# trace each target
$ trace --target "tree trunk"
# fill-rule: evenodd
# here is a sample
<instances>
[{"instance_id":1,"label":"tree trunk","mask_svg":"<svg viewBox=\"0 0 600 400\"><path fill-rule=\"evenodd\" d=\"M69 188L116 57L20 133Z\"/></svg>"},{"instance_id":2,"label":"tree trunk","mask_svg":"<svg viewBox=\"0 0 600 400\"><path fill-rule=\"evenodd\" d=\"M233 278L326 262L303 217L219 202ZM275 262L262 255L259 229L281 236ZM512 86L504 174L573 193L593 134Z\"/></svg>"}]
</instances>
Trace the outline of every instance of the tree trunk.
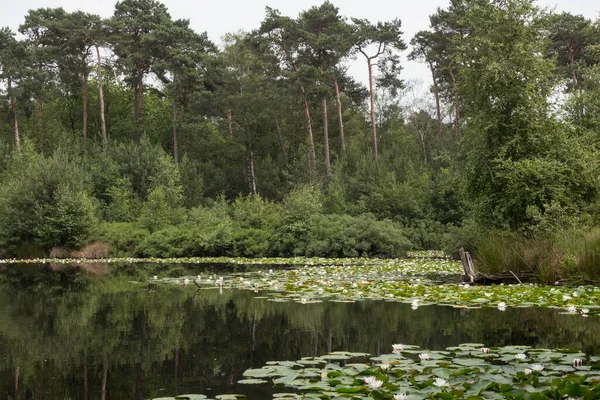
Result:
<instances>
[{"instance_id":1,"label":"tree trunk","mask_svg":"<svg viewBox=\"0 0 600 400\"><path fill-rule=\"evenodd\" d=\"M377 162L378 157L377 138L377 126L375 116L375 110L374 91L373 78L372 63L370 58L367 59L368 66L369 80L370 102L370 112L372 128L372 136L373 144L374 158Z\"/></svg>"},{"instance_id":2,"label":"tree trunk","mask_svg":"<svg viewBox=\"0 0 600 400\"><path fill-rule=\"evenodd\" d=\"M247 153L247 163L246 170L247 178L249 189L249 193L253 196L257 194L257 190L255 173L253 152L250 149Z\"/></svg>"},{"instance_id":3,"label":"tree trunk","mask_svg":"<svg viewBox=\"0 0 600 400\"><path fill-rule=\"evenodd\" d=\"M227 117L228 121L228 132L230 137L233 137L233 127L232 122L233 124L233 118L231 109L228 109Z\"/></svg>"},{"instance_id":4,"label":"tree trunk","mask_svg":"<svg viewBox=\"0 0 600 400\"><path fill-rule=\"evenodd\" d=\"M286 166L288 162L287 152L283 136L281 132L280 126L277 120L275 122L276 132L277 130L278 139L282 153L283 160Z\"/></svg>"},{"instance_id":5,"label":"tree trunk","mask_svg":"<svg viewBox=\"0 0 600 400\"><path fill-rule=\"evenodd\" d=\"M82 97L83 107L83 129L82 127L83 133L83 143L85 147L87 143L87 134L88 112L88 82L89 72L86 66L83 75Z\"/></svg>"},{"instance_id":6,"label":"tree trunk","mask_svg":"<svg viewBox=\"0 0 600 400\"><path fill-rule=\"evenodd\" d=\"M15 370L14 387L14 399L17 400L18 400L18 392L19 382L20 368L18 365Z\"/></svg>"},{"instance_id":7,"label":"tree trunk","mask_svg":"<svg viewBox=\"0 0 600 400\"><path fill-rule=\"evenodd\" d=\"M313 134L311 118L309 106L308 102L306 98L306 94L304 86L301 86L301 90L303 94L304 100L303 102L304 106L305 115L307 120L307 128L311 150L312 171L316 171L316 152Z\"/></svg>"},{"instance_id":8,"label":"tree trunk","mask_svg":"<svg viewBox=\"0 0 600 400\"><path fill-rule=\"evenodd\" d=\"M438 137L441 138L442 136L442 123L441 110L439 90L439 86L436 79L435 74L435 70L432 63L430 61L429 65L432 76L435 101L436 103L436 112Z\"/></svg>"},{"instance_id":9,"label":"tree trunk","mask_svg":"<svg viewBox=\"0 0 600 400\"><path fill-rule=\"evenodd\" d=\"M84 357L83 374L83 388L84 400L88 400L89 398L88 374L88 372L87 357Z\"/></svg>"},{"instance_id":10,"label":"tree trunk","mask_svg":"<svg viewBox=\"0 0 600 400\"><path fill-rule=\"evenodd\" d=\"M138 119L137 123L138 127L138 140L140 140L144 133L144 118L143 113L144 115L143 94L143 74L139 81L138 96Z\"/></svg>"},{"instance_id":11,"label":"tree trunk","mask_svg":"<svg viewBox=\"0 0 600 400\"><path fill-rule=\"evenodd\" d=\"M140 67L137 72L136 79L134 86L134 118L136 126L136 139L139 143L143 134L143 72Z\"/></svg>"},{"instance_id":12,"label":"tree trunk","mask_svg":"<svg viewBox=\"0 0 600 400\"><path fill-rule=\"evenodd\" d=\"M341 145L341 149L342 155L346 153L345 137L343 120L342 107L340 96L340 91L338 83L336 78L334 78L333 81L335 92L337 107L338 118L339 126L340 139Z\"/></svg>"},{"instance_id":13,"label":"tree trunk","mask_svg":"<svg viewBox=\"0 0 600 400\"><path fill-rule=\"evenodd\" d=\"M102 383L101 396L101 400L106 400L106 396L107 388L106 390L107 384L107 382L108 364L106 351L103 356L103 374Z\"/></svg>"},{"instance_id":14,"label":"tree trunk","mask_svg":"<svg viewBox=\"0 0 600 400\"><path fill-rule=\"evenodd\" d=\"M452 71L450 71L450 75L453 83L453 87L455 96L455 125L457 141L460 141L461 136L460 127L460 103L459 94L455 77Z\"/></svg>"},{"instance_id":15,"label":"tree trunk","mask_svg":"<svg viewBox=\"0 0 600 400\"><path fill-rule=\"evenodd\" d=\"M9 77L8 80L7 85L11 100L11 112L13 120L13 129L15 145L15 151L20 153L20 139L18 127L18 119L16 109L16 99L12 91L12 81Z\"/></svg>"},{"instance_id":16,"label":"tree trunk","mask_svg":"<svg viewBox=\"0 0 600 400\"><path fill-rule=\"evenodd\" d=\"M44 148L44 144L43 123L43 102L42 98L38 96L36 99L36 109L37 127L37 131L39 138L40 142L39 147L41 152L43 152Z\"/></svg>"},{"instance_id":17,"label":"tree trunk","mask_svg":"<svg viewBox=\"0 0 600 400\"><path fill-rule=\"evenodd\" d=\"M572 72L573 90L575 90L578 85L578 81L576 72L575 53L573 50L570 50L570 61Z\"/></svg>"},{"instance_id":18,"label":"tree trunk","mask_svg":"<svg viewBox=\"0 0 600 400\"><path fill-rule=\"evenodd\" d=\"M179 348L178 348L176 349L175 350L175 395L176 397L179 393Z\"/></svg>"},{"instance_id":19,"label":"tree trunk","mask_svg":"<svg viewBox=\"0 0 600 400\"><path fill-rule=\"evenodd\" d=\"M105 118L105 110L103 88L103 83L101 65L101 60L99 48L96 44L97 61L98 59L97 68L99 97L100 109L100 114L102 137L102 146L103 152L107 152L107 132Z\"/></svg>"},{"instance_id":20,"label":"tree trunk","mask_svg":"<svg viewBox=\"0 0 600 400\"><path fill-rule=\"evenodd\" d=\"M331 174L331 170L330 151L329 147L328 124L328 118L327 99L323 97L322 101L323 123L324 147L324 153L327 175L330 176Z\"/></svg>"},{"instance_id":21,"label":"tree trunk","mask_svg":"<svg viewBox=\"0 0 600 400\"><path fill-rule=\"evenodd\" d=\"M176 101L173 98L173 151L174 159L175 163L178 163L179 159L178 142L178 132L177 128L178 120L178 110Z\"/></svg>"}]
</instances>

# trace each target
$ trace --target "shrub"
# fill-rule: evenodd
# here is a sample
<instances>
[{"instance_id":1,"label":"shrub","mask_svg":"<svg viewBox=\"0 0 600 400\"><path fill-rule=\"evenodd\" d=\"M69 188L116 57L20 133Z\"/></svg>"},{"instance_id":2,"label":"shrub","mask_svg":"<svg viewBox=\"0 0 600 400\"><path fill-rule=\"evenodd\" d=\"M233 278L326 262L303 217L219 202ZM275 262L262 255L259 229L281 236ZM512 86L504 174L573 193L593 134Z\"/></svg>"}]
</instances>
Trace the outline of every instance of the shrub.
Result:
<instances>
[{"instance_id":1,"label":"shrub","mask_svg":"<svg viewBox=\"0 0 600 400\"><path fill-rule=\"evenodd\" d=\"M15 254L18 247L23 247L24 243L34 244L46 251L55 246L76 247L85 244L98 222L96 202L91 196L91 184L81 165L59 149L49 158L35 153L25 141L22 153L13 155L6 170L2 176L0 187L0 242L9 254Z\"/></svg>"},{"instance_id":2,"label":"shrub","mask_svg":"<svg viewBox=\"0 0 600 400\"><path fill-rule=\"evenodd\" d=\"M405 255L412 245L405 236L400 225L389 220L379 221L369 214L356 217L345 215L336 215L314 216L310 221L304 255L309 256L338 257L348 257L367 256L375 257L379 256L396 257ZM302 253L296 249L295 253Z\"/></svg>"},{"instance_id":3,"label":"shrub","mask_svg":"<svg viewBox=\"0 0 600 400\"><path fill-rule=\"evenodd\" d=\"M110 222L131 222L136 220L139 215L139 211L142 205L140 200L135 194L130 180L126 178L118 178L112 186L107 191L109 202L105 210L105 219Z\"/></svg>"},{"instance_id":4,"label":"shrub","mask_svg":"<svg viewBox=\"0 0 600 400\"><path fill-rule=\"evenodd\" d=\"M41 209L38 223L35 229L38 243L48 249L53 247L60 246L72 249L78 248L82 246L88 241L99 222L97 215L98 211L96 201L84 191L81 190L77 191L70 188L66 185L62 185L54 192L54 202Z\"/></svg>"},{"instance_id":5,"label":"shrub","mask_svg":"<svg viewBox=\"0 0 600 400\"><path fill-rule=\"evenodd\" d=\"M100 226L100 238L109 244L111 254L120 255L132 255L134 251L150 233L147 229L140 227L138 224L129 222L115 222L111 223L105 223Z\"/></svg>"}]
</instances>

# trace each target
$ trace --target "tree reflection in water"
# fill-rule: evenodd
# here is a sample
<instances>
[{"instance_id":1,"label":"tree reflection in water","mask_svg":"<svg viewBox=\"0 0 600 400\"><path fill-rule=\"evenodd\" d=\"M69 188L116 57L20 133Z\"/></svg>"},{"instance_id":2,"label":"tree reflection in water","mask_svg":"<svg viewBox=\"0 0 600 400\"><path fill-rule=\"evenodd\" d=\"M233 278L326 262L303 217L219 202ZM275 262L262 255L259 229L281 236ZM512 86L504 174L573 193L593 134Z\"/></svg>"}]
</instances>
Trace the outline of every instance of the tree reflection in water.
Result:
<instances>
[{"instance_id":1,"label":"tree reflection in water","mask_svg":"<svg viewBox=\"0 0 600 400\"><path fill-rule=\"evenodd\" d=\"M4 268L0 279L0 398L89 399L145 399L187 393L200 393L212 396L224 393L244 393L250 398L270 398L273 389L268 385L237 385L247 368L263 366L269 360L291 360L342 350L375 354L389 352L393 343L408 343L431 349L440 349L466 342L481 342L488 346L527 345L546 348L565 347L577 348L589 354L597 354L600 348L597 335L598 319L563 314L547 309L510 309L504 313L494 309L460 309L438 306L424 306L412 311L410 304L369 301L354 303L323 302L315 304L281 303L256 298L260 293L226 289L200 290L197 295L195 286L161 285L158 291L148 291L146 285L133 283L159 272L163 275L214 273L215 266L168 266L147 264L102 270L104 274L79 268L55 268L51 266L15 265Z\"/></svg>"}]
</instances>

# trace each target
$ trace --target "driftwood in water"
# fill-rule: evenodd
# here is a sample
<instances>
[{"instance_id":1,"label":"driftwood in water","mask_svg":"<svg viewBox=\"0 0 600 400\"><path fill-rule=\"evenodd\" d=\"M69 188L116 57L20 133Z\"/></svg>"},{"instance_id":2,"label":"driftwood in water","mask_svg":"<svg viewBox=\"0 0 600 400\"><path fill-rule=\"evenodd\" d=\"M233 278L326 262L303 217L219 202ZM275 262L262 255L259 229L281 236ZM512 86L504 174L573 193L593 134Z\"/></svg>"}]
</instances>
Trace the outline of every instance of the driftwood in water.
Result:
<instances>
[{"instance_id":1,"label":"driftwood in water","mask_svg":"<svg viewBox=\"0 0 600 400\"><path fill-rule=\"evenodd\" d=\"M506 273L496 274L478 274L475 283L482 285L486 285L506 283L523 283L523 281L530 281L536 279L537 275L533 273L519 273L518 276L511 272Z\"/></svg>"},{"instance_id":2,"label":"driftwood in water","mask_svg":"<svg viewBox=\"0 0 600 400\"><path fill-rule=\"evenodd\" d=\"M466 282L473 283L477 280L477 275L474 268L472 259L469 253L464 250L464 248L460 248L459 252L463 266L464 271L463 280Z\"/></svg>"},{"instance_id":3,"label":"driftwood in water","mask_svg":"<svg viewBox=\"0 0 600 400\"><path fill-rule=\"evenodd\" d=\"M488 285L506 283L522 283L522 281L531 280L537 276L533 273L520 273L518 276L511 271L500 274L485 274L477 273L475 270L472 259L469 253L462 248L459 251L464 271L463 280L472 284Z\"/></svg>"}]
</instances>

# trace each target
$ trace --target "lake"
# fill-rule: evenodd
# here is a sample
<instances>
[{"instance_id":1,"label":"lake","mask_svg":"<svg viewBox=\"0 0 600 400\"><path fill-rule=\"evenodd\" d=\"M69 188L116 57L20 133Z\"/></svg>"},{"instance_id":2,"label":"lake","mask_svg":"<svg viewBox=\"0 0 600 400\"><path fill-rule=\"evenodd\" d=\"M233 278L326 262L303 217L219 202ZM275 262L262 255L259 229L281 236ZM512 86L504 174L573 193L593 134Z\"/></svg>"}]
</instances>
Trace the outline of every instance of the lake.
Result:
<instances>
[{"instance_id":1,"label":"lake","mask_svg":"<svg viewBox=\"0 0 600 400\"><path fill-rule=\"evenodd\" d=\"M267 399L287 389L274 388L272 384L250 385L237 384L246 369L258 368L273 360L295 360L309 356L318 356L334 351L366 352L375 355L390 352L393 343L406 343L432 350L439 350L462 343L483 343L487 346L525 345L544 348L570 347L594 356L600 353L599 323L597 317L583 318L579 315L568 315L557 309L533 308L509 308L505 313L493 308L455 308L448 306L426 305L413 309L409 303L380 300L349 302L324 301L318 302L281 301L264 290L247 290L227 285L202 285L199 291L195 285L158 283L157 289L146 284L155 275L175 278L189 275L214 276L218 273L242 274L275 268L292 268L261 265L172 265L146 263L139 264L75 266L51 264L15 264L2 266L0 270L0 399L102 399L103 393L107 399L151 399L193 392L213 397L220 394L241 393L252 399Z\"/></svg>"}]
</instances>

